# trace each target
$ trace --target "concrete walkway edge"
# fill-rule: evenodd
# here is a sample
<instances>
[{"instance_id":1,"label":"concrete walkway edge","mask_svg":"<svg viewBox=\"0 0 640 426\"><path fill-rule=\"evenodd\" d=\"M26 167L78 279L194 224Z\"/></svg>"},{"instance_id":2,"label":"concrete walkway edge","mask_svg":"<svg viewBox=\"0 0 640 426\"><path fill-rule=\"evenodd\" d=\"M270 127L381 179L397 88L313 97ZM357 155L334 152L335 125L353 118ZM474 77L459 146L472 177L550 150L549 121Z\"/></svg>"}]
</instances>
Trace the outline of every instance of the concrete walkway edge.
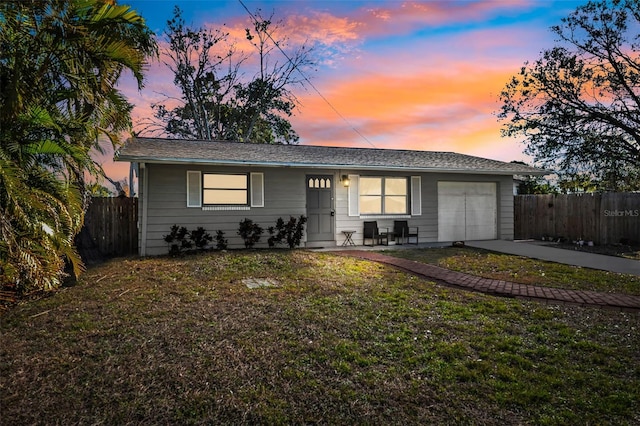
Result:
<instances>
[{"instance_id":1,"label":"concrete walkway edge","mask_svg":"<svg viewBox=\"0 0 640 426\"><path fill-rule=\"evenodd\" d=\"M548 304L562 304L594 307L629 312L640 313L640 296L589 291L559 289L515 283L507 281L484 278L445 269L437 266L385 255L377 252L355 250L337 251L336 254L379 262L399 268L419 276L434 280L449 286L504 297L532 300Z\"/></svg>"}]
</instances>

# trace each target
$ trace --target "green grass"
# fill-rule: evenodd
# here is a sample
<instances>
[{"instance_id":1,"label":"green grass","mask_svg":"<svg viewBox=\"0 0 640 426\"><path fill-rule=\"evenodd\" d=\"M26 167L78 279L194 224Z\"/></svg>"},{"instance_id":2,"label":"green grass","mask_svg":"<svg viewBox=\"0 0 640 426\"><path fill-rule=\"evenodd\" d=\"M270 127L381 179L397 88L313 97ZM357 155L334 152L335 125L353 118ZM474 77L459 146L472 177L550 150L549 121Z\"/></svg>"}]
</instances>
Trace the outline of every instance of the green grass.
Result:
<instances>
[{"instance_id":1,"label":"green grass","mask_svg":"<svg viewBox=\"0 0 640 426\"><path fill-rule=\"evenodd\" d=\"M407 250L386 250L381 253L388 255L436 265L445 268L487 278L498 279L523 284L577 290L584 290L635 295L640 295L640 276L628 275L572 266L517 256L492 252L480 249L470 248L443 247L439 248Z\"/></svg>"},{"instance_id":2,"label":"green grass","mask_svg":"<svg viewBox=\"0 0 640 426\"><path fill-rule=\"evenodd\" d=\"M118 260L89 270L77 285L40 300L25 302L0 316L0 403L3 424L303 424L638 424L640 420L640 315L585 308L547 306L446 288L380 264L323 253L283 250L208 254L176 259ZM250 290L241 283L247 277L276 279L279 286Z\"/></svg>"}]
</instances>

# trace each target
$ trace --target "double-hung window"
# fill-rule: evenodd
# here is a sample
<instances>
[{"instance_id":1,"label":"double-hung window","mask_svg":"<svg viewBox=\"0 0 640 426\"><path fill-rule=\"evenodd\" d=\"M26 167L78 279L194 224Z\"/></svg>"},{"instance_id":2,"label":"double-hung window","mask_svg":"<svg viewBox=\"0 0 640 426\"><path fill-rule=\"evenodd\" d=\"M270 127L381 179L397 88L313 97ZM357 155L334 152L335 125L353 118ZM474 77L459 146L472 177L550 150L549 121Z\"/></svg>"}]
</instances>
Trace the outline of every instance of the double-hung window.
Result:
<instances>
[{"instance_id":1,"label":"double-hung window","mask_svg":"<svg viewBox=\"0 0 640 426\"><path fill-rule=\"evenodd\" d=\"M264 174L260 172L240 173L215 173L196 171L187 171L186 179L187 183L186 193L187 197L187 207L198 207L208 210L247 210L254 207L259 208L264 206Z\"/></svg>"},{"instance_id":2,"label":"double-hung window","mask_svg":"<svg viewBox=\"0 0 640 426\"><path fill-rule=\"evenodd\" d=\"M202 192L203 190L203 205L248 205L249 201L249 187L247 174L227 174L203 173Z\"/></svg>"},{"instance_id":3,"label":"double-hung window","mask_svg":"<svg viewBox=\"0 0 640 426\"><path fill-rule=\"evenodd\" d=\"M360 214L408 214L409 204L409 198L408 194L409 188L408 179L404 177L369 177L361 176L359 179L359 210Z\"/></svg>"}]
</instances>

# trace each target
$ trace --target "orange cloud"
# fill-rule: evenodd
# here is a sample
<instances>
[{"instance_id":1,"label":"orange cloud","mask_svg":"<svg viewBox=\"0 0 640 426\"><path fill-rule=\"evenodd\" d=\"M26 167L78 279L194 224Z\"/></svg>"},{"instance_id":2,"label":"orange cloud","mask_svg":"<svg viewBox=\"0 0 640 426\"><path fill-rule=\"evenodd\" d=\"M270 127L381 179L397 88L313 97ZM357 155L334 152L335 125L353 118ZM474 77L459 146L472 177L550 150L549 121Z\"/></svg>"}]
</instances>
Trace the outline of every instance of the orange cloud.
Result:
<instances>
[{"instance_id":1,"label":"orange cloud","mask_svg":"<svg viewBox=\"0 0 640 426\"><path fill-rule=\"evenodd\" d=\"M392 74L372 73L332 79L318 86L326 98L343 114L353 117L387 118L415 112L417 108L422 109L429 107L457 104L471 106L477 110L493 109L497 95L510 75L509 70L480 69L476 66L468 65L464 63L450 63L446 69L424 69L413 74L398 77ZM318 96L312 93L299 96L304 114L312 116L316 119L328 119L336 113L329 108L324 108L325 102Z\"/></svg>"},{"instance_id":2,"label":"orange cloud","mask_svg":"<svg viewBox=\"0 0 640 426\"><path fill-rule=\"evenodd\" d=\"M398 78L392 74L372 73L333 79L323 84L323 94L348 122L344 121L338 114L317 95L307 94L299 97L303 106L301 113L292 120L304 143L330 145L368 146L370 140L376 147L455 151L507 160L522 159L521 147L500 138L500 124L493 113L498 107L498 95L511 73L511 69L496 69L463 62L450 62L446 69L427 69ZM364 135L368 141L361 137L352 127Z\"/></svg>"}]
</instances>

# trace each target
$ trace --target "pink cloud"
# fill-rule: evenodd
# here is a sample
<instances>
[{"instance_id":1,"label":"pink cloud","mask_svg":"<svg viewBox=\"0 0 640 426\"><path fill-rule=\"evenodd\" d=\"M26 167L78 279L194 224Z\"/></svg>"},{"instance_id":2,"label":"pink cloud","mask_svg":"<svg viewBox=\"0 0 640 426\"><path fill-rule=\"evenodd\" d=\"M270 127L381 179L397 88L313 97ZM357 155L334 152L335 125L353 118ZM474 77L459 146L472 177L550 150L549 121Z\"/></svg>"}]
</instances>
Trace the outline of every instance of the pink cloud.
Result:
<instances>
[{"instance_id":1,"label":"pink cloud","mask_svg":"<svg viewBox=\"0 0 640 426\"><path fill-rule=\"evenodd\" d=\"M361 38L360 30L363 28L363 24L347 17L341 17L335 16L327 12L314 12L310 16L298 15L292 15L286 20L288 29L295 29L294 35L299 43L303 37L308 39L321 41L325 44L329 45L333 45L346 42L358 42Z\"/></svg>"},{"instance_id":2,"label":"pink cloud","mask_svg":"<svg viewBox=\"0 0 640 426\"><path fill-rule=\"evenodd\" d=\"M361 36L384 36L390 34L405 34L418 28L464 22L482 22L500 10L514 10L525 9L531 6L532 2L516 0L512 1L443 1L421 2L384 2L380 7L364 7L351 17L362 27Z\"/></svg>"}]
</instances>

